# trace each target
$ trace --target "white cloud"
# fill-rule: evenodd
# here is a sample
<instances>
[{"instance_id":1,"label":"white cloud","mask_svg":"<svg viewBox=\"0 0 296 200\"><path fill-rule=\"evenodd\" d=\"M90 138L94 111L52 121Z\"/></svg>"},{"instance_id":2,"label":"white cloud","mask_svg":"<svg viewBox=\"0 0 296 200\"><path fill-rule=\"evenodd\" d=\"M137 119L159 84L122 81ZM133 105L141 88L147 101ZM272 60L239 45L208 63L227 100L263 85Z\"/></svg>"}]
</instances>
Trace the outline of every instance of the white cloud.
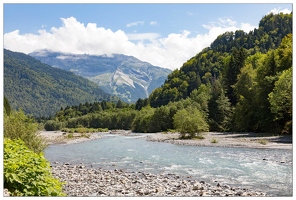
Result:
<instances>
[{"instance_id":1,"label":"white cloud","mask_svg":"<svg viewBox=\"0 0 296 200\"><path fill-rule=\"evenodd\" d=\"M271 10L268 14L272 13L275 14L283 13L284 14L290 14L291 12L291 10L287 9L288 8L283 9L282 10L280 6L279 8L275 8Z\"/></svg>"},{"instance_id":2,"label":"white cloud","mask_svg":"<svg viewBox=\"0 0 296 200\"><path fill-rule=\"evenodd\" d=\"M197 34L195 35L185 29L180 33L172 33L162 38L158 33L127 34L121 30L114 31L100 27L93 23L84 24L77 21L73 16L69 18L61 18L63 26L57 28L53 27L48 31L43 29L39 30L38 34L22 34L17 30L4 34L4 48L19 52L30 53L36 50L45 49L69 53L100 55L104 54L109 55L116 53L135 56L139 59L160 67L169 68L173 70L182 66L182 64L206 47L207 47L215 40L217 36L227 31L234 31L238 29L243 29L246 33L255 28L255 27L245 23L238 24L234 21L226 18L220 19L216 22L203 26L209 30L206 34Z\"/></svg>"},{"instance_id":3,"label":"white cloud","mask_svg":"<svg viewBox=\"0 0 296 200\"><path fill-rule=\"evenodd\" d=\"M135 26L142 25L146 22L142 21L136 21L138 22L133 22L126 25L126 27L130 27Z\"/></svg>"},{"instance_id":4,"label":"white cloud","mask_svg":"<svg viewBox=\"0 0 296 200\"><path fill-rule=\"evenodd\" d=\"M152 25L157 25L159 23L156 21L152 21L151 20L150 25L154 26Z\"/></svg>"},{"instance_id":5,"label":"white cloud","mask_svg":"<svg viewBox=\"0 0 296 200\"><path fill-rule=\"evenodd\" d=\"M190 16L195 15L191 12L189 10L186 14Z\"/></svg>"},{"instance_id":6,"label":"white cloud","mask_svg":"<svg viewBox=\"0 0 296 200\"><path fill-rule=\"evenodd\" d=\"M151 41L157 39L160 35L156 33L139 33L135 34L127 34L129 40L149 40Z\"/></svg>"}]
</instances>

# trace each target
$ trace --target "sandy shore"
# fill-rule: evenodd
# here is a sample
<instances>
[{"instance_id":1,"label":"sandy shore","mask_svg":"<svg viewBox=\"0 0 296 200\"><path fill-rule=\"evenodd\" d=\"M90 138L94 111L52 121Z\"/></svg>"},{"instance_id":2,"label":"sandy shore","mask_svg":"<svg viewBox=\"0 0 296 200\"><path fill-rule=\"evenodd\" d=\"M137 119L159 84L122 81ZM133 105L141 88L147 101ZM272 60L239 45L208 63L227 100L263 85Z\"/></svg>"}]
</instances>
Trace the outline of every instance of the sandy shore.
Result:
<instances>
[{"instance_id":1,"label":"sandy shore","mask_svg":"<svg viewBox=\"0 0 296 200\"><path fill-rule=\"evenodd\" d=\"M292 136L284 135L286 136L271 136L266 134L258 133L230 133L212 132L202 133L203 139L179 139L179 133L149 133L144 135L148 141L159 142L165 142L182 145L207 146L230 147L260 148L292 149ZM59 131L41 131L40 134L49 144L67 144L83 142L85 141L98 139L102 138L105 134L116 134L133 136L138 136L138 134L127 131L118 131L100 132L85 134L78 133L74 133L72 138L69 138L67 133Z\"/></svg>"},{"instance_id":2,"label":"sandy shore","mask_svg":"<svg viewBox=\"0 0 296 200\"><path fill-rule=\"evenodd\" d=\"M203 139L184 139L182 140L178 138L180 134L176 133L160 134L162 133L155 134L151 134L147 136L147 140L152 141L163 142L167 142L175 144L184 145L205 146L228 147L234 147L257 148L264 148L287 149L292 149L292 136L271 136L266 134L254 133L230 133L212 132L202 133Z\"/></svg>"},{"instance_id":3,"label":"sandy shore","mask_svg":"<svg viewBox=\"0 0 296 200\"><path fill-rule=\"evenodd\" d=\"M59 131L42 131L39 133L41 137L43 137L48 144L67 144L78 143L102 138L105 135L110 133L108 132L100 132L83 134L79 133L73 133L73 137L69 137L69 133L67 133Z\"/></svg>"}]
</instances>

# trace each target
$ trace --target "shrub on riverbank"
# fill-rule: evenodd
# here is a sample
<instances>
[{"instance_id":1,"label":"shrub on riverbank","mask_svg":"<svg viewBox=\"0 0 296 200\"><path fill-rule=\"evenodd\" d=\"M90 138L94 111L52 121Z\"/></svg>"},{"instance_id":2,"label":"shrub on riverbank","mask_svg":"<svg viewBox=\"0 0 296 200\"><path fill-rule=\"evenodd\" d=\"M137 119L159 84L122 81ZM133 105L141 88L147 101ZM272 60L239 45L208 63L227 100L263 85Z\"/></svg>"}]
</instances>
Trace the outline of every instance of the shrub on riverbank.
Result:
<instances>
[{"instance_id":1,"label":"shrub on riverbank","mask_svg":"<svg viewBox=\"0 0 296 200\"><path fill-rule=\"evenodd\" d=\"M37 134L38 128L38 123L35 123L33 119L25 115L23 111L13 111L8 115L4 115L4 137L12 139L21 139L25 143L27 147L37 153L41 152L45 149L46 145L45 141Z\"/></svg>"},{"instance_id":2,"label":"shrub on riverbank","mask_svg":"<svg viewBox=\"0 0 296 200\"><path fill-rule=\"evenodd\" d=\"M108 128L90 128L80 127L78 128L63 128L61 131L69 133L88 133L103 132L108 132Z\"/></svg>"},{"instance_id":3,"label":"shrub on riverbank","mask_svg":"<svg viewBox=\"0 0 296 200\"><path fill-rule=\"evenodd\" d=\"M44 125L44 129L47 131L55 131L60 130L65 127L64 123L53 120L48 120Z\"/></svg>"},{"instance_id":4,"label":"shrub on riverbank","mask_svg":"<svg viewBox=\"0 0 296 200\"><path fill-rule=\"evenodd\" d=\"M26 147L25 143L19 139L14 141L5 137L4 142L4 188L7 188L12 196L66 196L62 191L62 183L57 179L52 176L50 165L48 161L44 157L43 153L35 153Z\"/></svg>"}]
</instances>

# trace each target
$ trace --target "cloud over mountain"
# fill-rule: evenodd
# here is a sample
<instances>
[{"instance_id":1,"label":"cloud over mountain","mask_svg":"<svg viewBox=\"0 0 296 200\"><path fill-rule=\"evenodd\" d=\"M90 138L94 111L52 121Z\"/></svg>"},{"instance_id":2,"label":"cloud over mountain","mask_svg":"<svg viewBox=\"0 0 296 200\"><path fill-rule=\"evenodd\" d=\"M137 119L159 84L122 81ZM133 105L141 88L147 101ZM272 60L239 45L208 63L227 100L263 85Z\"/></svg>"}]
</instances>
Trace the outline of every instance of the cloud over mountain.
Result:
<instances>
[{"instance_id":1,"label":"cloud over mountain","mask_svg":"<svg viewBox=\"0 0 296 200\"><path fill-rule=\"evenodd\" d=\"M38 34L22 34L17 30L4 34L4 47L13 51L17 51L26 53L30 53L39 49L51 49L49 50L70 53L75 53L79 54L84 53L96 55L102 55L123 54L135 56L139 59L160 67L168 68L173 70L182 66L182 64L204 48L210 45L215 38L226 31L233 31L240 29L248 32L256 27L246 23L239 24L233 20L228 18L221 18L216 22L212 22L203 26L209 31L205 34L194 34L187 30L184 30L180 33L172 33L166 36L162 36L157 33L126 33L121 30L114 31L101 27L97 27L97 24L93 23L84 24L80 22L73 16L68 18L61 18L63 25L60 27L52 27L49 32L44 29L38 31ZM143 20L126 25L130 27L143 24Z\"/></svg>"}]
</instances>

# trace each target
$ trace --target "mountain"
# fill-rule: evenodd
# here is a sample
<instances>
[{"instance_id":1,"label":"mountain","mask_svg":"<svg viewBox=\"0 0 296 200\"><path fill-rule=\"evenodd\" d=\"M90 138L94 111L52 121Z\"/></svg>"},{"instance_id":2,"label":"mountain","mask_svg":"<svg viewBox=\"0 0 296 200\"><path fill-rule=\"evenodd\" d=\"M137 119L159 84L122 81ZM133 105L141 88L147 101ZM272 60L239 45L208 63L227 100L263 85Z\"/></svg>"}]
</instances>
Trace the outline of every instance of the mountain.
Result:
<instances>
[{"instance_id":1,"label":"mountain","mask_svg":"<svg viewBox=\"0 0 296 200\"><path fill-rule=\"evenodd\" d=\"M132 56L128 56L121 54L114 54L111 56L103 55L99 56L84 54L69 54L58 52L54 52L46 50L41 50L28 54L31 56L51 66L74 72L76 74L86 78L96 83L105 91L110 94L116 95L126 102L135 102L140 98L147 98L155 88L160 87L164 82L171 70L158 67L142 61Z\"/></svg>"},{"instance_id":2,"label":"mountain","mask_svg":"<svg viewBox=\"0 0 296 200\"><path fill-rule=\"evenodd\" d=\"M25 113L30 114L36 117L43 117L52 115L58 111L62 107L70 105L77 105L84 102L90 102L106 100L111 101L116 101L119 99L105 92L92 82L71 72L49 66L32 57L22 53L14 52L4 49L4 95L8 100L13 109L22 109Z\"/></svg>"}]
</instances>

